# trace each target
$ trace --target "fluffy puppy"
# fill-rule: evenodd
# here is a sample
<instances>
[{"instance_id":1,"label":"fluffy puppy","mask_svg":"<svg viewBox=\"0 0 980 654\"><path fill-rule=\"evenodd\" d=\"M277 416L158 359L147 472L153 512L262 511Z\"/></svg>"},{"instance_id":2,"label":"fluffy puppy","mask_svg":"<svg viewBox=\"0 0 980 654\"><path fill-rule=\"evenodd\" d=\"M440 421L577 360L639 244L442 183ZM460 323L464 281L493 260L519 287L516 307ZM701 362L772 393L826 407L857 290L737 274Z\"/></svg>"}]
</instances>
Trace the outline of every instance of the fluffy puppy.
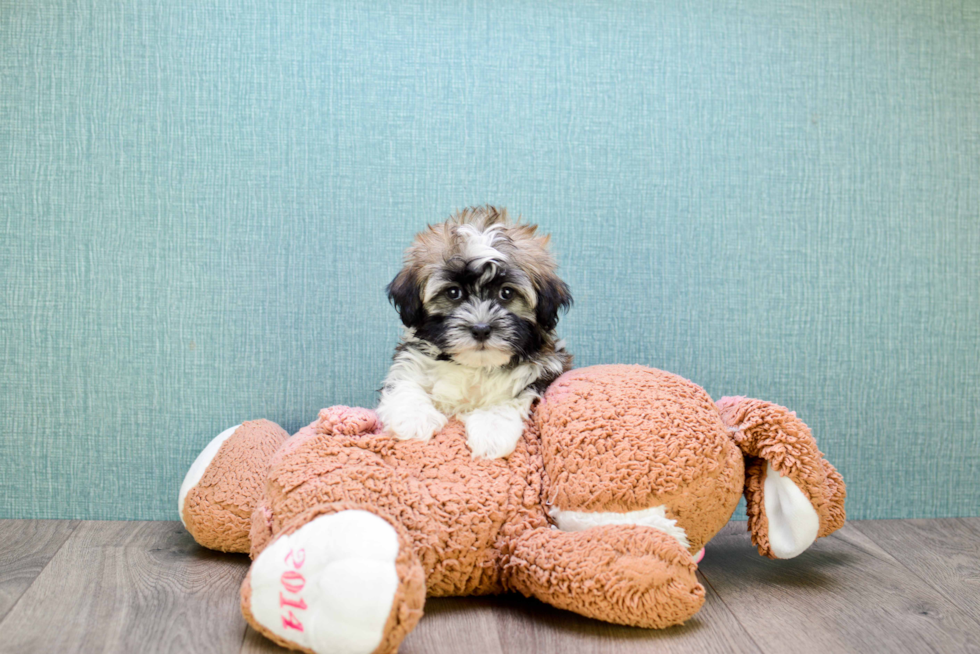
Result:
<instances>
[{"instance_id":1,"label":"fluffy puppy","mask_svg":"<svg viewBox=\"0 0 980 654\"><path fill-rule=\"evenodd\" d=\"M490 206L466 209L418 234L405 254L404 267L387 287L388 297L397 310L405 329L381 391L378 413L387 430L400 439L428 439L454 415L464 423L473 457L496 458L509 456L523 432L523 424L532 405L551 381L570 368L572 357L554 336L560 313L570 307L572 299L566 284L556 275L556 263L547 248L549 237L536 235L536 226L510 222L505 211Z\"/></svg>"}]
</instances>

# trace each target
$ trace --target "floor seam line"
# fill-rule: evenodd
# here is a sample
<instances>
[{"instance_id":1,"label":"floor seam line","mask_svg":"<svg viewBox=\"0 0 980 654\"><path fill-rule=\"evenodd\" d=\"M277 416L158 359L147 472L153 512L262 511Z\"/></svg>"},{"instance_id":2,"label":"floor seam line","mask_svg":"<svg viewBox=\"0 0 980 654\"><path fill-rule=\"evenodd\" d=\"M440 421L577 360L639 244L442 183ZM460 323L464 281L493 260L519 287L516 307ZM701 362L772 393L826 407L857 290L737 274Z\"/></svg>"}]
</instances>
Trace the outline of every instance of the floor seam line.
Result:
<instances>
[{"instance_id":1,"label":"floor seam line","mask_svg":"<svg viewBox=\"0 0 980 654\"><path fill-rule=\"evenodd\" d=\"M856 525L857 530L863 535L879 547L897 564L911 575L922 582L928 587L932 589L948 602L963 615L978 625L980 625L980 620L961 608L958 600L948 596L945 590L933 584L933 583L910 568L903 562L897 558L871 535L862 530L859 525Z\"/></svg>"},{"instance_id":2,"label":"floor seam line","mask_svg":"<svg viewBox=\"0 0 980 654\"><path fill-rule=\"evenodd\" d=\"M753 644L758 652L764 654L767 650L762 648L752 635L749 629L745 626L726 602L723 595L716 589L704 571L699 569L705 582L722 604L738 625L745 633L747 637Z\"/></svg>"},{"instance_id":3,"label":"floor seam line","mask_svg":"<svg viewBox=\"0 0 980 654\"><path fill-rule=\"evenodd\" d=\"M71 520L67 522L74 522L75 524L71 526L71 530L69 534L65 539L58 547L31 582L17 598L15 602L10 607L0 618L0 628L2 628L6 620L37 581L46 569L74 535L77 528L82 524L83 520Z\"/></svg>"}]
</instances>

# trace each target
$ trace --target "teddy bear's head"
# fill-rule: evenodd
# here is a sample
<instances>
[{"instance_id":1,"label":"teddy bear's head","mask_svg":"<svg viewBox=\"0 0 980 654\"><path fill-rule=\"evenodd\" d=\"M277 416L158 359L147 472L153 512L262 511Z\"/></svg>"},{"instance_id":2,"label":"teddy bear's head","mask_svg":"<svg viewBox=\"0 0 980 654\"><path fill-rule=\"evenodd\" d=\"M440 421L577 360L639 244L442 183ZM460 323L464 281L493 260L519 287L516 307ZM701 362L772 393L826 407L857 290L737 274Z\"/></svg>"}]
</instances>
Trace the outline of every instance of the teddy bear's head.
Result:
<instances>
[{"instance_id":1,"label":"teddy bear's head","mask_svg":"<svg viewBox=\"0 0 980 654\"><path fill-rule=\"evenodd\" d=\"M728 521L737 506L744 484L744 458L709 395L697 385L676 375L638 365L600 365L566 372L548 388L534 415L541 434L544 467L547 474L546 509L560 529L573 531L603 524L630 523L651 525L673 535L694 554Z\"/></svg>"}]
</instances>

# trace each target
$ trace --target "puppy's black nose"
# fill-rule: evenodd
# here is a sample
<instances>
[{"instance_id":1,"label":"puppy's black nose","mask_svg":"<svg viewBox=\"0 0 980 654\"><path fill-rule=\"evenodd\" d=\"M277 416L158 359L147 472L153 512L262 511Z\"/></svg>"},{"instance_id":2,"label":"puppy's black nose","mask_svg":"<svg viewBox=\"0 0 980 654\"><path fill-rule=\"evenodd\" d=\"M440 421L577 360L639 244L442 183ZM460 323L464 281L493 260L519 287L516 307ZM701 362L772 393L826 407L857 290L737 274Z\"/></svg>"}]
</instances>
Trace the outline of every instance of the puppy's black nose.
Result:
<instances>
[{"instance_id":1,"label":"puppy's black nose","mask_svg":"<svg viewBox=\"0 0 980 654\"><path fill-rule=\"evenodd\" d=\"M476 340L480 342L486 341L489 337L492 330L489 324L483 323L479 323L471 326L471 333Z\"/></svg>"}]
</instances>

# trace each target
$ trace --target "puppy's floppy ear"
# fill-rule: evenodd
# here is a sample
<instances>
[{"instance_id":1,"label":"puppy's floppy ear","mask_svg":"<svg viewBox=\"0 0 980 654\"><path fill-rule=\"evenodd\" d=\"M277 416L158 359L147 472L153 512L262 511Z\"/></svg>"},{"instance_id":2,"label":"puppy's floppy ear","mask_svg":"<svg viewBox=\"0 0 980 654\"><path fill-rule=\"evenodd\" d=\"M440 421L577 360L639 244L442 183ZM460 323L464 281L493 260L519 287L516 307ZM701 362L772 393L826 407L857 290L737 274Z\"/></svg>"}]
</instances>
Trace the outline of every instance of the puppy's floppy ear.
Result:
<instances>
[{"instance_id":1,"label":"puppy's floppy ear","mask_svg":"<svg viewBox=\"0 0 980 654\"><path fill-rule=\"evenodd\" d=\"M389 284L386 289L389 300L399 313L402 322L406 327L415 328L419 327L424 319L424 315L421 294L421 290L417 274L411 268L405 268L399 272Z\"/></svg>"},{"instance_id":2,"label":"puppy's floppy ear","mask_svg":"<svg viewBox=\"0 0 980 654\"><path fill-rule=\"evenodd\" d=\"M557 325L560 312L567 311L574 302L567 284L556 276L548 275L535 284L538 296L536 310L536 322L547 331L553 331Z\"/></svg>"}]
</instances>

